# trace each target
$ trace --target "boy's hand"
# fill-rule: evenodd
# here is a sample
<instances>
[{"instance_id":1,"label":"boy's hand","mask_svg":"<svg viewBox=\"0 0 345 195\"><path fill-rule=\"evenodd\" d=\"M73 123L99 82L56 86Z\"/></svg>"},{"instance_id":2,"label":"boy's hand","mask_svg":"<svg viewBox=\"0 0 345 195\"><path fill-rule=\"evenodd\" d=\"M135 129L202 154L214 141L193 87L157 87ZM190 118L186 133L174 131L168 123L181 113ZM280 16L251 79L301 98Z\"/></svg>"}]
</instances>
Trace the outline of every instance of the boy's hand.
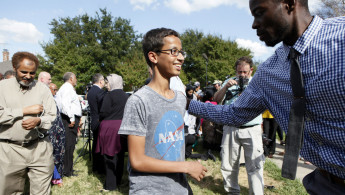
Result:
<instances>
[{"instance_id":1,"label":"boy's hand","mask_svg":"<svg viewBox=\"0 0 345 195\"><path fill-rule=\"evenodd\" d=\"M201 161L189 161L187 162L188 164L188 170L187 174L188 174L192 177L198 181L200 181L203 177L204 179L205 174L207 171L207 169L199 162Z\"/></svg>"}]
</instances>

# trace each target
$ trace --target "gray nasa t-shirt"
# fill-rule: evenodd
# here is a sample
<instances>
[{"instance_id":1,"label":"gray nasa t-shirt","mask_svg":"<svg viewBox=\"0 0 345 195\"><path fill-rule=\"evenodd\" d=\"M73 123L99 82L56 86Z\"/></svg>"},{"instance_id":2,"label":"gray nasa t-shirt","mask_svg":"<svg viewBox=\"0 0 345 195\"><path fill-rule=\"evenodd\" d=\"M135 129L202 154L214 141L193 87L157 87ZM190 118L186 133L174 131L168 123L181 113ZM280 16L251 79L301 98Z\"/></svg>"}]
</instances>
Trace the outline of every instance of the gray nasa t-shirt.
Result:
<instances>
[{"instance_id":1,"label":"gray nasa t-shirt","mask_svg":"<svg viewBox=\"0 0 345 195\"><path fill-rule=\"evenodd\" d=\"M158 159L169 161L185 161L184 125L183 117L185 112L186 98L181 92L174 91L176 96L172 99L167 99L157 93L148 86L144 86L130 97L127 101L121 126L118 134L144 136L145 138L145 155ZM146 173L134 171L129 166L130 194L188 194L187 188L188 184L185 174L179 173Z\"/></svg>"}]
</instances>

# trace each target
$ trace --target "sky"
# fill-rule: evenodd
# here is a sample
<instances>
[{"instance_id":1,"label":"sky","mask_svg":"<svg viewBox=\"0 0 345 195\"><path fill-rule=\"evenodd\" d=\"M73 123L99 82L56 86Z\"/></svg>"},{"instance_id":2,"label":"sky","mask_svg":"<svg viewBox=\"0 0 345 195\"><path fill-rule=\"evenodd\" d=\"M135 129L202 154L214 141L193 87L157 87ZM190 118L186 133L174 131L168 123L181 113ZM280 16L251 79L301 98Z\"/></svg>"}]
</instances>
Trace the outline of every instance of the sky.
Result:
<instances>
[{"instance_id":1,"label":"sky","mask_svg":"<svg viewBox=\"0 0 345 195\"><path fill-rule=\"evenodd\" d=\"M95 16L97 11L104 8L113 16L128 19L136 32L144 34L151 29L161 27L171 28L181 33L188 29L193 29L204 33L205 35L210 34L220 36L225 40L235 41L241 47L250 49L255 61L261 62L268 58L274 52L274 48L266 47L264 43L260 41L256 34L256 31L251 28L253 19L250 13L248 0L29 0L1 0L0 25L0 51L7 49L10 53L10 58L16 51L27 51L37 54L45 55L40 44L49 42L54 38L50 31L51 26L49 24L53 19L64 18L68 17L72 18L86 13L91 16ZM315 10L319 4L319 0L309 0L309 6L311 11ZM2 54L0 60L2 62Z\"/></svg>"}]
</instances>

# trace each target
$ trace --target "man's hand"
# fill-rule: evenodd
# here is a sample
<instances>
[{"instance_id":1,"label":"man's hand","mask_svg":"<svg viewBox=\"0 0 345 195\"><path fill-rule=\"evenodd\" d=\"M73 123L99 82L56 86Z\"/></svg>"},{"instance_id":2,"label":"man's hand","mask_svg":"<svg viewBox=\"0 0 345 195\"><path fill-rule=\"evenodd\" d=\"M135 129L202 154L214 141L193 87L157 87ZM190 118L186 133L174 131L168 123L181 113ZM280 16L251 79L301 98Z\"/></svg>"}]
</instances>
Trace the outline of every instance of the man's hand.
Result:
<instances>
[{"instance_id":1,"label":"man's hand","mask_svg":"<svg viewBox=\"0 0 345 195\"><path fill-rule=\"evenodd\" d=\"M37 114L41 114L39 113L43 112L43 105L41 104L35 104L37 105L28 106L24 108L23 109L23 115Z\"/></svg>"},{"instance_id":2,"label":"man's hand","mask_svg":"<svg viewBox=\"0 0 345 195\"><path fill-rule=\"evenodd\" d=\"M223 87L218 91L214 94L214 96L213 100L217 102L218 104L222 104L221 103L223 100L228 90L228 88L229 88L234 85L237 85L237 81L232 79L229 79Z\"/></svg>"},{"instance_id":3,"label":"man's hand","mask_svg":"<svg viewBox=\"0 0 345 195\"><path fill-rule=\"evenodd\" d=\"M238 84L236 80L230 79L229 79L225 86L226 88L227 89L232 86L235 85L237 85Z\"/></svg>"},{"instance_id":4,"label":"man's hand","mask_svg":"<svg viewBox=\"0 0 345 195\"><path fill-rule=\"evenodd\" d=\"M32 117L34 118L30 118L22 121L22 127L27 130L29 130L33 129L40 124L41 120L39 117Z\"/></svg>"},{"instance_id":5,"label":"man's hand","mask_svg":"<svg viewBox=\"0 0 345 195\"><path fill-rule=\"evenodd\" d=\"M188 166L187 170L188 170L187 174L188 174L192 177L198 181L199 181L204 178L205 174L206 174L207 170L200 162L201 161L188 161Z\"/></svg>"},{"instance_id":6,"label":"man's hand","mask_svg":"<svg viewBox=\"0 0 345 195\"><path fill-rule=\"evenodd\" d=\"M75 121L72 121L68 126L68 127L73 128L75 125Z\"/></svg>"}]
</instances>

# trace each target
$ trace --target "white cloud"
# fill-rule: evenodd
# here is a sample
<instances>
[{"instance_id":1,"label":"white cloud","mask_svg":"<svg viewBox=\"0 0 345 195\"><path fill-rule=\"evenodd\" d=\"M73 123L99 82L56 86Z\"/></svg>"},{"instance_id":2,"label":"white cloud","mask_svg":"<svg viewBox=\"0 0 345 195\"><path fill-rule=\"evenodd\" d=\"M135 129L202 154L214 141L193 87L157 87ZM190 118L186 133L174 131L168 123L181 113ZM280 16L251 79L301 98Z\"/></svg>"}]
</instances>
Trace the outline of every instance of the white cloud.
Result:
<instances>
[{"instance_id":1,"label":"white cloud","mask_svg":"<svg viewBox=\"0 0 345 195\"><path fill-rule=\"evenodd\" d=\"M254 57L255 58L259 59L265 57L266 57L269 55L271 55L274 49L273 48L269 48L264 45L264 44L257 42L256 42L249 40L241 39L239 38L234 41L239 45L239 47L250 49Z\"/></svg>"},{"instance_id":2,"label":"white cloud","mask_svg":"<svg viewBox=\"0 0 345 195\"><path fill-rule=\"evenodd\" d=\"M247 9L249 13L249 0L194 0L164 0L164 5L167 7L180 13L188 14L194 12L203 10L208 9L210 9L222 6L235 6L240 9ZM159 4L157 0L130 0L130 4L135 8L132 9L137 10L144 10L149 7L152 8L156 8ZM319 6L320 0L309 0L309 7L311 11L312 11L316 10Z\"/></svg>"},{"instance_id":3,"label":"white cloud","mask_svg":"<svg viewBox=\"0 0 345 195\"><path fill-rule=\"evenodd\" d=\"M175 0L173 1L169 0L165 0L164 3L166 6L178 12L188 14L192 12L199 11L206 9L210 9L224 5L235 6L239 8L248 8L249 2L248 4L248 0L211 0L213 1L205 0Z\"/></svg>"},{"instance_id":4,"label":"white cloud","mask_svg":"<svg viewBox=\"0 0 345 195\"><path fill-rule=\"evenodd\" d=\"M213 1L205 0L165 0L164 5L169 8L178 12L188 14L195 11L199 11L205 9L209 9L217 7L224 5L234 5L238 7L239 8L247 8L248 6L248 0L211 0ZM149 7L155 9L159 4L157 0L130 0L130 4L132 5L134 10L144 10Z\"/></svg>"},{"instance_id":5,"label":"white cloud","mask_svg":"<svg viewBox=\"0 0 345 195\"><path fill-rule=\"evenodd\" d=\"M0 18L0 42L2 43L6 43L12 41L16 42L31 43L36 44L41 40L43 39L43 33L39 32L35 26L33 24L24 22L19 22L14 20L10 20L6 18Z\"/></svg>"},{"instance_id":6,"label":"white cloud","mask_svg":"<svg viewBox=\"0 0 345 195\"><path fill-rule=\"evenodd\" d=\"M157 3L157 0L130 0L130 4L134 6L134 8L132 9L137 10L145 10L147 6L148 7L152 5L152 4ZM156 7L156 5L151 6L154 7Z\"/></svg>"}]
</instances>

